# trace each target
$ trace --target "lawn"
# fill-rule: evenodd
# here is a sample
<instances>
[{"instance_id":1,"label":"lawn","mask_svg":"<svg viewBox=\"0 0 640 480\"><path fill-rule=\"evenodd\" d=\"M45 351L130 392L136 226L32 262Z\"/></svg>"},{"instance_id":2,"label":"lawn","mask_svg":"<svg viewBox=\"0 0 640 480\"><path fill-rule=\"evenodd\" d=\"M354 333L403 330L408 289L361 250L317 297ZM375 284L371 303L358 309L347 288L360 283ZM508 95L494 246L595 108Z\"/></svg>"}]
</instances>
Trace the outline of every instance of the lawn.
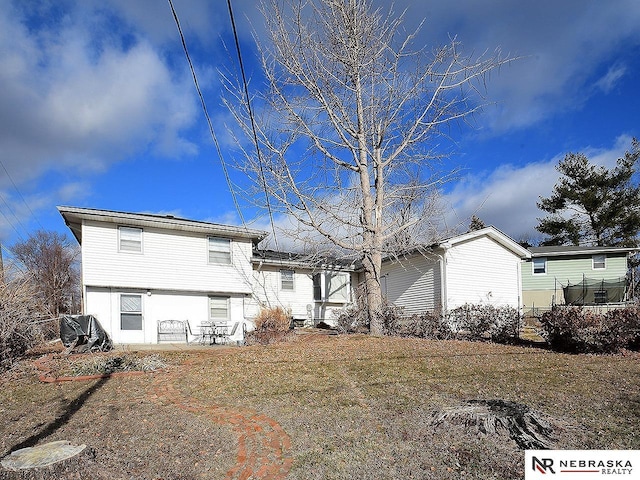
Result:
<instances>
[{"instance_id":1,"label":"lawn","mask_svg":"<svg viewBox=\"0 0 640 480\"><path fill-rule=\"evenodd\" d=\"M451 478L505 479L524 478L523 451L505 429L486 429L487 424L462 415L442 415L469 410L469 401L503 400L526 406L551 428L550 447L565 449L640 449L637 427L640 414L640 357L637 353L615 356L564 355L541 349L468 342L351 336L296 335L294 340L276 345L160 352L168 366L163 372L83 381L44 384L38 381L31 360L0 377L0 458L19 446L30 446L64 439L89 446L79 457L33 473L0 471L0 479L29 478L106 478L166 479L227 478L360 479Z\"/></svg>"}]
</instances>

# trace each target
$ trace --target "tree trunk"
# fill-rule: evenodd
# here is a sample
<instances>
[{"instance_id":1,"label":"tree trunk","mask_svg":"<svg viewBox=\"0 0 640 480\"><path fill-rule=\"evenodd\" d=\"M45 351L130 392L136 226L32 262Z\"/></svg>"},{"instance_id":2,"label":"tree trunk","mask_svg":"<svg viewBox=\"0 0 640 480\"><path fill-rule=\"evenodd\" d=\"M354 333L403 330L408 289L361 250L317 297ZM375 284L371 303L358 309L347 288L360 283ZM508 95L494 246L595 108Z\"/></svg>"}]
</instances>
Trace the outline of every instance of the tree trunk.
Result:
<instances>
[{"instance_id":1,"label":"tree trunk","mask_svg":"<svg viewBox=\"0 0 640 480\"><path fill-rule=\"evenodd\" d=\"M370 334L376 336L382 336L384 333L384 328L380 314L380 309L382 305L382 293L380 281L381 257L381 252L368 252L363 259L363 263L365 290L367 315L370 322Z\"/></svg>"}]
</instances>

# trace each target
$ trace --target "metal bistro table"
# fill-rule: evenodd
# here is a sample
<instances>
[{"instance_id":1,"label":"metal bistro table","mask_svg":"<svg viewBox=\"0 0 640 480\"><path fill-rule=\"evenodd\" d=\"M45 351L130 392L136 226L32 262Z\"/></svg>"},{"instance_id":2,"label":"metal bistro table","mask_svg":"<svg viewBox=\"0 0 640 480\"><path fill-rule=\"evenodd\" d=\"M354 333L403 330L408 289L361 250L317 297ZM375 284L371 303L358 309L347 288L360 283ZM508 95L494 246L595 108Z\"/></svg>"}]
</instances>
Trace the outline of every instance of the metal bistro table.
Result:
<instances>
[{"instance_id":1,"label":"metal bistro table","mask_svg":"<svg viewBox=\"0 0 640 480\"><path fill-rule=\"evenodd\" d=\"M227 323L223 323L203 322L198 326L200 329L200 343L204 344L208 343L210 345L218 343L218 339L222 343L224 343L226 338L228 335L228 327Z\"/></svg>"}]
</instances>

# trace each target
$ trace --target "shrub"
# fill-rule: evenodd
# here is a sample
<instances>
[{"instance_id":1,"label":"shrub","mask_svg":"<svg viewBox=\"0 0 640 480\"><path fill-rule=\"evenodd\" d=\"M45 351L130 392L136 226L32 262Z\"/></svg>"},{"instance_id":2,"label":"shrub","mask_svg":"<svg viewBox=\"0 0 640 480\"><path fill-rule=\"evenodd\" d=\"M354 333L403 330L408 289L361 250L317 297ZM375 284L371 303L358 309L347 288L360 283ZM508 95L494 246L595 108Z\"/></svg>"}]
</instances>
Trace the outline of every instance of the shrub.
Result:
<instances>
[{"instance_id":1,"label":"shrub","mask_svg":"<svg viewBox=\"0 0 640 480\"><path fill-rule=\"evenodd\" d=\"M34 286L21 278L10 282L0 282L0 371L10 368L15 361L24 354L27 350L41 342L43 337L38 319L43 317L46 312L36 298Z\"/></svg>"},{"instance_id":2,"label":"shrub","mask_svg":"<svg viewBox=\"0 0 640 480\"><path fill-rule=\"evenodd\" d=\"M442 315L441 312L423 312L425 313L415 314L408 318L405 326L404 333L409 336L436 340L452 338L453 332L449 323Z\"/></svg>"},{"instance_id":3,"label":"shrub","mask_svg":"<svg viewBox=\"0 0 640 480\"><path fill-rule=\"evenodd\" d=\"M638 308L629 308L612 310L604 314L599 314L587 309L579 307L557 307L542 315L541 322L541 334L553 349L559 351L577 353L615 353L624 348L635 348L640 337L640 313Z\"/></svg>"},{"instance_id":4,"label":"shrub","mask_svg":"<svg viewBox=\"0 0 640 480\"><path fill-rule=\"evenodd\" d=\"M369 330L369 321L365 309L356 305L352 305L337 311L333 312L334 319L337 330L342 333L352 333Z\"/></svg>"},{"instance_id":5,"label":"shrub","mask_svg":"<svg viewBox=\"0 0 640 480\"><path fill-rule=\"evenodd\" d=\"M396 335L400 333L400 329L402 314L402 308L394 305L385 301L376 313L380 318L382 322L383 332L384 335Z\"/></svg>"},{"instance_id":6,"label":"shrub","mask_svg":"<svg viewBox=\"0 0 640 480\"><path fill-rule=\"evenodd\" d=\"M262 308L254 320L255 329L246 336L249 343L253 343L268 344L283 340L287 337L292 325L292 317L290 313L281 307Z\"/></svg>"},{"instance_id":7,"label":"shrub","mask_svg":"<svg viewBox=\"0 0 640 480\"><path fill-rule=\"evenodd\" d=\"M517 339L521 325L522 319L520 314L517 309L507 306L498 307L486 304L465 304L453 310L449 313L449 320L452 330L457 333L465 335L469 335L472 339L483 339L487 338L493 341L504 343Z\"/></svg>"}]
</instances>

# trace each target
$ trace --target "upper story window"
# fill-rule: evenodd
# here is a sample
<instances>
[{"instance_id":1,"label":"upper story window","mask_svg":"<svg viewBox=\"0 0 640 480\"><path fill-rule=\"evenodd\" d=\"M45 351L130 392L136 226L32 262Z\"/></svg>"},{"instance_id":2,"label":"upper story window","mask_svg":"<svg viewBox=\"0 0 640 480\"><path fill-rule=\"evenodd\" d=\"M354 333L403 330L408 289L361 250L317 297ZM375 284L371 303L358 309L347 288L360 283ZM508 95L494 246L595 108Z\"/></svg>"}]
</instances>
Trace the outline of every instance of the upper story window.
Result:
<instances>
[{"instance_id":1,"label":"upper story window","mask_svg":"<svg viewBox=\"0 0 640 480\"><path fill-rule=\"evenodd\" d=\"M294 290L294 270L280 270L281 290L285 290L292 291Z\"/></svg>"},{"instance_id":2,"label":"upper story window","mask_svg":"<svg viewBox=\"0 0 640 480\"><path fill-rule=\"evenodd\" d=\"M545 258L533 258L533 274L546 274L547 259Z\"/></svg>"},{"instance_id":3,"label":"upper story window","mask_svg":"<svg viewBox=\"0 0 640 480\"><path fill-rule=\"evenodd\" d=\"M131 252L142 253L142 229L134 227L126 227L122 226L118 228L119 238L119 251L127 252Z\"/></svg>"},{"instance_id":4,"label":"upper story window","mask_svg":"<svg viewBox=\"0 0 640 480\"><path fill-rule=\"evenodd\" d=\"M208 262L214 264L231 264L231 241L230 239L215 237L208 237Z\"/></svg>"},{"instance_id":5,"label":"upper story window","mask_svg":"<svg viewBox=\"0 0 640 480\"><path fill-rule=\"evenodd\" d=\"M592 258L592 268L595 269L605 269L606 267L606 255L604 254L599 254L597 255L593 255Z\"/></svg>"}]
</instances>

